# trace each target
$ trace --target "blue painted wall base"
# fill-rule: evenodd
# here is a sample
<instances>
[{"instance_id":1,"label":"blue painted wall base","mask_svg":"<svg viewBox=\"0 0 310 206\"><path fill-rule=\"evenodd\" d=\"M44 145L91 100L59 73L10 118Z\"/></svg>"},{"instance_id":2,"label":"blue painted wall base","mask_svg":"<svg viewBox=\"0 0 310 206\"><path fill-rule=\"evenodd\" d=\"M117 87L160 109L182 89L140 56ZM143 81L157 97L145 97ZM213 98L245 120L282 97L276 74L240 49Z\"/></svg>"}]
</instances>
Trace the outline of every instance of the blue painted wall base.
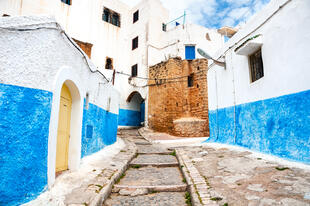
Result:
<instances>
[{"instance_id":1,"label":"blue painted wall base","mask_svg":"<svg viewBox=\"0 0 310 206\"><path fill-rule=\"evenodd\" d=\"M86 105L84 104L83 118L82 135L82 143L81 156L84 157L91 154L97 152L102 149L107 145L110 145L116 142L117 131L118 121L118 115L108 112L101 108L93 104L89 103L88 109L86 109Z\"/></svg>"},{"instance_id":2,"label":"blue painted wall base","mask_svg":"<svg viewBox=\"0 0 310 206\"><path fill-rule=\"evenodd\" d=\"M216 142L241 146L261 152L278 156L279 157L310 164L310 90L302 92L245 104L238 105L235 107L230 107L217 110L209 111L210 133L210 137L206 142Z\"/></svg>"},{"instance_id":3,"label":"blue painted wall base","mask_svg":"<svg viewBox=\"0 0 310 206\"><path fill-rule=\"evenodd\" d=\"M9 85L0 84L0 153L0 205L12 206L17 205L33 200L44 190L47 183L47 167L48 145L49 128L52 100L52 93L47 91Z\"/></svg>"},{"instance_id":4,"label":"blue painted wall base","mask_svg":"<svg viewBox=\"0 0 310 206\"><path fill-rule=\"evenodd\" d=\"M141 113L140 111L136 111L123 109L119 109L119 119L118 124L121 126L140 126L141 124Z\"/></svg>"}]
</instances>

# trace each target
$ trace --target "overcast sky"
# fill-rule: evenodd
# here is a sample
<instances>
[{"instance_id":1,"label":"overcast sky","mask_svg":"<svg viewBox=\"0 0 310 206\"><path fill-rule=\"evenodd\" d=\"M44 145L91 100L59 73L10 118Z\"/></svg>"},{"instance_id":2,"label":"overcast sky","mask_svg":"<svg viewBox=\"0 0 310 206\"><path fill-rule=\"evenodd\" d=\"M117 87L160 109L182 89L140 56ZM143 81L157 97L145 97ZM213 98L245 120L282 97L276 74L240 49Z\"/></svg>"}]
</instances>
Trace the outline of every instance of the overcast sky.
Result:
<instances>
[{"instance_id":1,"label":"overcast sky","mask_svg":"<svg viewBox=\"0 0 310 206\"><path fill-rule=\"evenodd\" d=\"M209 28L219 28L223 26L229 26L233 27L243 23L247 21L251 16L261 10L270 0L161 0L163 4L170 12L170 18L171 20L184 14L184 9L187 13L186 22L199 24L205 26ZM122 1L132 7L142 0L120 0Z\"/></svg>"}]
</instances>

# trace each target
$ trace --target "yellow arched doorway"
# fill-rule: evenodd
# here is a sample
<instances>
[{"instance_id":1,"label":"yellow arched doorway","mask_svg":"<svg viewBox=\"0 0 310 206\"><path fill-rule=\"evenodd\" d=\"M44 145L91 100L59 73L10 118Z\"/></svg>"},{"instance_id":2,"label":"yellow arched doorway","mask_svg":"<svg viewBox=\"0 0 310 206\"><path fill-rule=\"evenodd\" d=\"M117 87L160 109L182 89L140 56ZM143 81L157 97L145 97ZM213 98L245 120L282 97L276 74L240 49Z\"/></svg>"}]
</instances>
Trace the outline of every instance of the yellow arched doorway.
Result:
<instances>
[{"instance_id":1,"label":"yellow arched doorway","mask_svg":"<svg viewBox=\"0 0 310 206\"><path fill-rule=\"evenodd\" d=\"M72 104L72 100L70 92L68 88L64 83L61 90L60 106L59 113L58 129L57 138L56 163L56 172L58 172L63 171L68 169L68 154L69 146L70 130L71 110Z\"/></svg>"}]
</instances>

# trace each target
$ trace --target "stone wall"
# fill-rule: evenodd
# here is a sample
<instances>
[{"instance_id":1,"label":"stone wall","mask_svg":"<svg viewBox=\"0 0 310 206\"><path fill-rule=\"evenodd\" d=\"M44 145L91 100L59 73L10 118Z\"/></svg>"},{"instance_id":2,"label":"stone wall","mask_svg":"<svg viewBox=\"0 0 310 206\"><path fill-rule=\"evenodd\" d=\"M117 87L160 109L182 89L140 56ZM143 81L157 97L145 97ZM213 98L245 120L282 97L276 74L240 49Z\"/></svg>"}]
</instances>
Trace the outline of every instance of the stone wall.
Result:
<instances>
[{"instance_id":1,"label":"stone wall","mask_svg":"<svg viewBox=\"0 0 310 206\"><path fill-rule=\"evenodd\" d=\"M209 136L208 115L207 73L208 64L206 59L182 60L179 58L172 58L167 61L160 63L154 66L150 67L149 72L149 113L148 117L149 123L149 127L154 130L160 132L165 132L177 136L185 136L198 137ZM190 118L194 121L186 121L192 126L188 127L184 127L183 131L177 128L180 126L175 125L174 121L182 118ZM188 86L188 78L192 75L193 79L192 86Z\"/></svg>"}]
</instances>

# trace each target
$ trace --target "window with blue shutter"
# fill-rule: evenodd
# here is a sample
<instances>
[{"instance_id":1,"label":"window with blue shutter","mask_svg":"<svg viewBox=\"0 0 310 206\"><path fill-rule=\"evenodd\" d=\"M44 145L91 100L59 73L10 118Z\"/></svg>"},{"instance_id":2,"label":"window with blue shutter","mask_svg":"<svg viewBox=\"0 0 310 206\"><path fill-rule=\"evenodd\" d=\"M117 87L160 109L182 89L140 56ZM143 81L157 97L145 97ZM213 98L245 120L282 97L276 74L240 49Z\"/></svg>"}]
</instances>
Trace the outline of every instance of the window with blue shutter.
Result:
<instances>
[{"instance_id":1,"label":"window with blue shutter","mask_svg":"<svg viewBox=\"0 0 310 206\"><path fill-rule=\"evenodd\" d=\"M195 46L185 46L185 59L190 60L196 59L195 58Z\"/></svg>"}]
</instances>

